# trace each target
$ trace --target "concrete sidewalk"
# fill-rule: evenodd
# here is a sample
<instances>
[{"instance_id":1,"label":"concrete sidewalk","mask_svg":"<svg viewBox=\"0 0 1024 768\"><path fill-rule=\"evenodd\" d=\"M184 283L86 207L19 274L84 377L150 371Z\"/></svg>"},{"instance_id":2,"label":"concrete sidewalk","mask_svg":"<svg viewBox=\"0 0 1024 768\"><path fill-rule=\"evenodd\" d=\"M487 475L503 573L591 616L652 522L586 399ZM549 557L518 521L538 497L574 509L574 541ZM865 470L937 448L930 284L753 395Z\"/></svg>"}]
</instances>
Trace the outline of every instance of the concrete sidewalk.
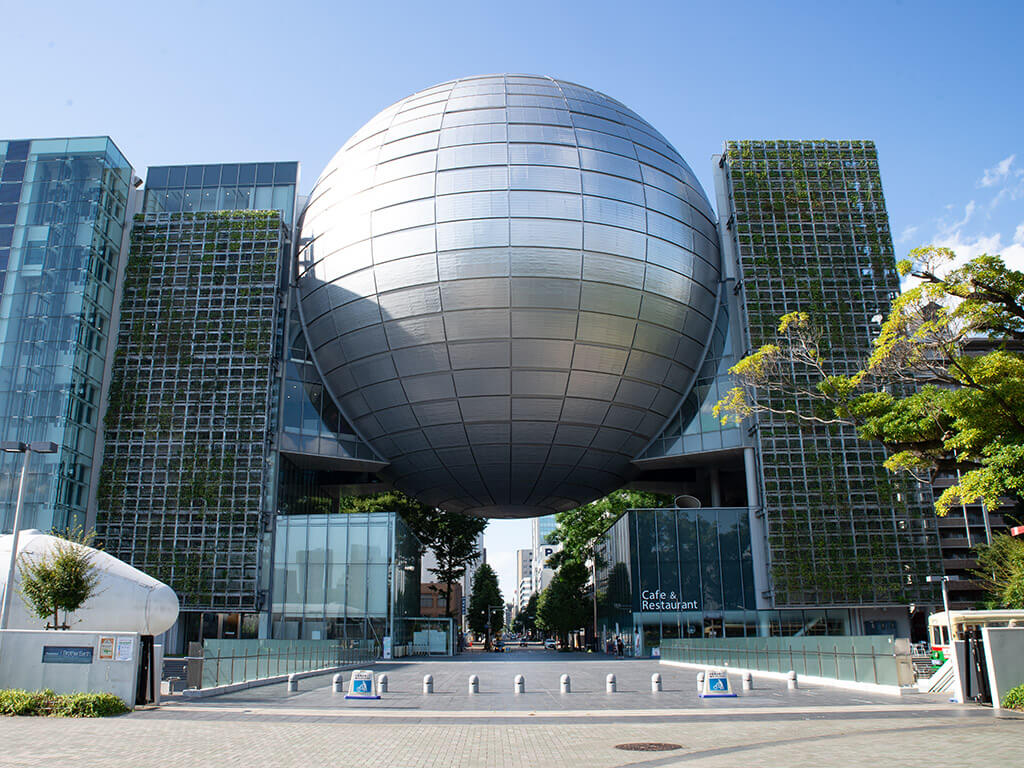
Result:
<instances>
[{"instance_id":1,"label":"concrete sidewalk","mask_svg":"<svg viewBox=\"0 0 1024 768\"><path fill-rule=\"evenodd\" d=\"M396 768L551 768L638 766L822 766L837 767L885 764L933 768L937 761L959 767L1018 764L1024 751L1024 719L996 717L988 708L950 704L944 697L922 696L900 698L810 687L788 692L783 685L766 683L733 700L698 700L694 674L648 661L524 652L492 658L481 656L373 665L375 673L388 672L390 692L380 701L349 701L331 692L329 676L304 680L299 692L289 695L281 683L197 702L175 700L160 708L104 720L0 718L0 768L68 766L154 768L172 766L244 766ZM630 742L665 742L681 746L669 752L628 752L615 747ZM525 674L528 692L518 696L511 691L514 674ZM565 696L557 691L561 673L571 674L574 692ZM661 672L665 690L658 695L649 691L650 674ZM604 692L604 676L614 671L620 690L610 695ZM471 673L480 676L481 694L469 696L466 680ZM436 694L421 694L422 675L433 674Z\"/></svg>"}]
</instances>

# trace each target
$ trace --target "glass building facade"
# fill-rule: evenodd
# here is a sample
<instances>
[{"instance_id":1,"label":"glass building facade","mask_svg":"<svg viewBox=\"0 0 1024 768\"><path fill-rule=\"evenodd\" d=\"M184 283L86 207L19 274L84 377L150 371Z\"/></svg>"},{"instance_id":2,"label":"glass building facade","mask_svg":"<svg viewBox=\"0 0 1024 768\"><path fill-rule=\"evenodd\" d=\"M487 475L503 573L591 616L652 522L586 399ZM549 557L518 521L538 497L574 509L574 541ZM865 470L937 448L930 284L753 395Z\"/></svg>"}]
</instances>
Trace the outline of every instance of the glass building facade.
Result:
<instances>
[{"instance_id":1,"label":"glass building facade","mask_svg":"<svg viewBox=\"0 0 1024 768\"><path fill-rule=\"evenodd\" d=\"M52 441L60 447L56 455L32 455L26 484L23 526L44 529L85 526L97 469L99 419L110 346L111 318L132 180L132 167L108 137L0 141L0 426L0 439L7 441ZM0 531L11 531L22 460L21 454L0 454Z\"/></svg>"},{"instance_id":2,"label":"glass building facade","mask_svg":"<svg viewBox=\"0 0 1024 768\"><path fill-rule=\"evenodd\" d=\"M420 592L420 543L398 515L392 513L278 515L275 519L275 546L271 601L273 637L279 639L361 639L379 641L391 632L395 619L418 616ZM395 644L408 642L408 638L395 636Z\"/></svg>"},{"instance_id":3,"label":"glass building facade","mask_svg":"<svg viewBox=\"0 0 1024 768\"><path fill-rule=\"evenodd\" d=\"M598 633L605 641L618 636L645 656L664 639L827 634L847 634L851 624L848 610L757 610L754 587L749 510L745 507L721 507L717 508L673 508L629 510L607 531L598 576Z\"/></svg>"},{"instance_id":4,"label":"glass building facade","mask_svg":"<svg viewBox=\"0 0 1024 768\"><path fill-rule=\"evenodd\" d=\"M273 163L254 163L149 167L147 174L144 213L170 213L230 210L279 210L286 225L291 227L294 218L298 164L294 161Z\"/></svg>"}]
</instances>

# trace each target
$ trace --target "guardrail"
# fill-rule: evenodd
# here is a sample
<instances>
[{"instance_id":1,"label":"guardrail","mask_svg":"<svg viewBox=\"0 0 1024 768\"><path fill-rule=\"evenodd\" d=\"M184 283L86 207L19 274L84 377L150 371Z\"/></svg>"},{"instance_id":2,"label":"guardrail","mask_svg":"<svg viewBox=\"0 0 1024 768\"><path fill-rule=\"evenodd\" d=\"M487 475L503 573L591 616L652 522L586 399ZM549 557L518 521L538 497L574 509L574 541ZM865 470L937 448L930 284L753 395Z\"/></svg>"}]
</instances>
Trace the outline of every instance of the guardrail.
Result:
<instances>
[{"instance_id":1,"label":"guardrail","mask_svg":"<svg viewBox=\"0 0 1024 768\"><path fill-rule=\"evenodd\" d=\"M824 636L811 638L781 637L747 638L724 638L700 640L682 639L663 640L660 651L662 660L701 665L718 666L782 673L792 670L800 675L854 682L893 686L911 685L914 681L909 646L904 650L901 646L907 644L888 636Z\"/></svg>"},{"instance_id":2,"label":"guardrail","mask_svg":"<svg viewBox=\"0 0 1024 768\"><path fill-rule=\"evenodd\" d=\"M201 663L201 672L190 674L190 679L201 681L200 687L207 688L326 668L355 665L372 661L376 657L370 650L356 647L347 647L341 643L332 641L291 643L287 641L219 641L213 647L205 647L203 657L190 659L192 663Z\"/></svg>"}]
</instances>

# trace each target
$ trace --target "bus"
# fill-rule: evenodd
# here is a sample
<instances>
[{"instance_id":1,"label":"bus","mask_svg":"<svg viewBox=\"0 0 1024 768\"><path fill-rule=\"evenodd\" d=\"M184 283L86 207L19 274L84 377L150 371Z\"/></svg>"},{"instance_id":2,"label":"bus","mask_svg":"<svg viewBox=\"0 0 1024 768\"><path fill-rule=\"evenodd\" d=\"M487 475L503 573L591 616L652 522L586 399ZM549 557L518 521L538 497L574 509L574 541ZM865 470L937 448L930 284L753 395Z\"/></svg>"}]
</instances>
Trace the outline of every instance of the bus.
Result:
<instances>
[{"instance_id":1,"label":"bus","mask_svg":"<svg viewBox=\"0 0 1024 768\"><path fill-rule=\"evenodd\" d=\"M953 610L948 613L944 611L931 614L928 620L932 665L937 668L944 663L949 653L950 641L950 626L955 640L961 641L966 639L968 631L985 627L1024 627L1024 610Z\"/></svg>"}]
</instances>

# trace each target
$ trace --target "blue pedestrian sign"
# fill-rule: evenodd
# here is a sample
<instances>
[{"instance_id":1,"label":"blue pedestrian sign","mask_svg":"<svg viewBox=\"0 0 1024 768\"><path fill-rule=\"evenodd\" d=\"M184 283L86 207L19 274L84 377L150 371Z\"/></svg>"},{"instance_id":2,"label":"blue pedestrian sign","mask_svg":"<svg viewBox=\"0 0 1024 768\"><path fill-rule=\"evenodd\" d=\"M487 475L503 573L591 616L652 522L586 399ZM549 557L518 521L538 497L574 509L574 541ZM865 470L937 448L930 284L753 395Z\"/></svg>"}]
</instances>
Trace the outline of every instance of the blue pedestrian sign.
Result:
<instances>
[{"instance_id":1,"label":"blue pedestrian sign","mask_svg":"<svg viewBox=\"0 0 1024 768\"><path fill-rule=\"evenodd\" d=\"M377 691L376 681L371 670L353 670L349 691L345 698L348 699L381 699Z\"/></svg>"},{"instance_id":2,"label":"blue pedestrian sign","mask_svg":"<svg viewBox=\"0 0 1024 768\"><path fill-rule=\"evenodd\" d=\"M732 690L725 670L708 670L705 675L703 688L700 694L700 698L736 697L736 695Z\"/></svg>"}]
</instances>

